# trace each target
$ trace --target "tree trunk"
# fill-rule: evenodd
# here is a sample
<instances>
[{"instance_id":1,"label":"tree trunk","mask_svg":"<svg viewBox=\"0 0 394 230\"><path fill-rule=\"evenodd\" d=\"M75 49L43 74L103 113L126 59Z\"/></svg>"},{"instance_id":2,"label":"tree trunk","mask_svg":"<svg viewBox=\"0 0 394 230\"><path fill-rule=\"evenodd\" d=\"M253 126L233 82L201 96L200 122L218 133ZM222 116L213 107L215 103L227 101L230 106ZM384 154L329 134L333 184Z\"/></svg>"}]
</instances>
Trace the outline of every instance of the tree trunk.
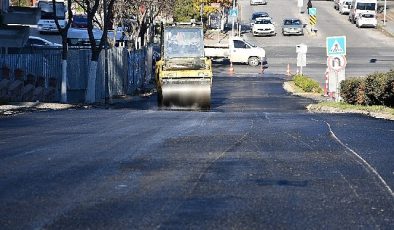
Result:
<instances>
[{"instance_id":1,"label":"tree trunk","mask_svg":"<svg viewBox=\"0 0 394 230\"><path fill-rule=\"evenodd\" d=\"M61 91L61 102L66 103L67 103L67 59L63 59L62 62L62 74Z\"/></svg>"},{"instance_id":2,"label":"tree trunk","mask_svg":"<svg viewBox=\"0 0 394 230\"><path fill-rule=\"evenodd\" d=\"M98 62L97 60L95 61L91 61L89 67L88 83L86 92L85 101L87 103L95 103L96 101L96 84L97 70Z\"/></svg>"}]
</instances>

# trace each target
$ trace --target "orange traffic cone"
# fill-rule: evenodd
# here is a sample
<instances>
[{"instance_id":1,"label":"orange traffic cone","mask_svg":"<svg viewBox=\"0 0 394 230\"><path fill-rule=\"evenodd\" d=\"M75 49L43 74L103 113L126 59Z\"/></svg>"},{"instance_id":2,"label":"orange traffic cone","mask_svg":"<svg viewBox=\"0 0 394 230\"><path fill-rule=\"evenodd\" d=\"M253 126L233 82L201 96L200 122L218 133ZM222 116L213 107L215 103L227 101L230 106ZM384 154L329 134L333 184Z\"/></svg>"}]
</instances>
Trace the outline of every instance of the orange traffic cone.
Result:
<instances>
[{"instance_id":1,"label":"orange traffic cone","mask_svg":"<svg viewBox=\"0 0 394 230\"><path fill-rule=\"evenodd\" d=\"M264 68L262 64L260 70L261 74L264 74Z\"/></svg>"},{"instance_id":2,"label":"orange traffic cone","mask_svg":"<svg viewBox=\"0 0 394 230\"><path fill-rule=\"evenodd\" d=\"M234 73L234 70L232 62L230 62L230 66L229 71L230 73Z\"/></svg>"},{"instance_id":3,"label":"orange traffic cone","mask_svg":"<svg viewBox=\"0 0 394 230\"><path fill-rule=\"evenodd\" d=\"M287 74L287 76L291 76L290 70L290 66L288 63L287 68L286 76Z\"/></svg>"}]
</instances>

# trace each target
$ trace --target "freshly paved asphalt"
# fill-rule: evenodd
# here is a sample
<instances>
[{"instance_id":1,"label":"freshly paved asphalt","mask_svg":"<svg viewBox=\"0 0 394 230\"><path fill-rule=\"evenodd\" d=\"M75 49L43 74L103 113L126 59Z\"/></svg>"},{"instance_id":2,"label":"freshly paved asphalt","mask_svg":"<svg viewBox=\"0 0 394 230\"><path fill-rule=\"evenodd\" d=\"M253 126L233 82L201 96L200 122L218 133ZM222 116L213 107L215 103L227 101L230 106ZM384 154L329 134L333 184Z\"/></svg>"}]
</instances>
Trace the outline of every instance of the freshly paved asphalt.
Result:
<instances>
[{"instance_id":1,"label":"freshly paved asphalt","mask_svg":"<svg viewBox=\"0 0 394 230\"><path fill-rule=\"evenodd\" d=\"M197 111L159 110L155 104L155 95L107 110L99 109L38 112L0 118L0 225L2 229L317 229L394 229L394 223L394 155L394 122L357 115L312 114L303 109L311 100L290 96L281 87L285 77L280 75L229 75L215 73L212 110L203 112Z\"/></svg>"}]
</instances>

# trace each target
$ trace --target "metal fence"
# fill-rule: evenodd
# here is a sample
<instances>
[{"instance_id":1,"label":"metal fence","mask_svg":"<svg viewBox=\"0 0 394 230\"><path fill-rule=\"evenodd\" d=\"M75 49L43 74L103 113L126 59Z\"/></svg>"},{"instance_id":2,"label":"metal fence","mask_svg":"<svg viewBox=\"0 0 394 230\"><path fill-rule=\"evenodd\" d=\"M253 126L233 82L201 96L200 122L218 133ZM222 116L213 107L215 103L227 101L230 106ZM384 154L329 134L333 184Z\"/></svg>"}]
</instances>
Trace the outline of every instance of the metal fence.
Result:
<instances>
[{"instance_id":1,"label":"metal fence","mask_svg":"<svg viewBox=\"0 0 394 230\"><path fill-rule=\"evenodd\" d=\"M109 89L110 97L135 93L138 89L142 88L152 80L153 66L153 58L157 58L157 52L154 52L154 47L150 46L145 49L130 51L124 48L116 47L108 50L108 67ZM24 75L30 74L45 77L46 87L50 79L56 78L57 82L57 96L55 100L59 100L60 96L60 88L62 76L61 63L61 50L57 49L38 49L28 53L22 52L11 54L0 54L0 68L6 65L13 73L15 69L19 69L23 71ZM67 69L67 81L68 98L70 102L83 102L85 98L85 92L87 87L90 59L91 61L91 51L88 49L69 49ZM98 63L96 83L96 101L101 101L105 98L104 73L105 62L103 50L100 55Z\"/></svg>"}]
</instances>

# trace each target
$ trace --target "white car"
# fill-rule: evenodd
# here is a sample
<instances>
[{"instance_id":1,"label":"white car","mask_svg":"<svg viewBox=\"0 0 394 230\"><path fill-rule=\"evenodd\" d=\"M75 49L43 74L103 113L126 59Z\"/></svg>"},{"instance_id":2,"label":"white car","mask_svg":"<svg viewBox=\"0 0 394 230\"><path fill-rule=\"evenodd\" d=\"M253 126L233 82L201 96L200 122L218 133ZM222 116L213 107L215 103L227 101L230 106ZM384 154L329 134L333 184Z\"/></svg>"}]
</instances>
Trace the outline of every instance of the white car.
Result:
<instances>
[{"instance_id":1,"label":"white car","mask_svg":"<svg viewBox=\"0 0 394 230\"><path fill-rule=\"evenodd\" d=\"M363 27L371 27L376 28L377 26L377 21L376 14L373 12L369 12L371 13L360 13L358 17L356 19L356 26L360 28Z\"/></svg>"},{"instance_id":2,"label":"white car","mask_svg":"<svg viewBox=\"0 0 394 230\"><path fill-rule=\"evenodd\" d=\"M342 14L349 14L350 12L350 10L352 2L351 0L344 0L343 2L342 0L339 6L339 13Z\"/></svg>"},{"instance_id":3,"label":"white car","mask_svg":"<svg viewBox=\"0 0 394 230\"><path fill-rule=\"evenodd\" d=\"M265 0L250 0L250 5L266 5L267 3L267 1Z\"/></svg>"},{"instance_id":4,"label":"white car","mask_svg":"<svg viewBox=\"0 0 394 230\"><path fill-rule=\"evenodd\" d=\"M29 37L27 41L25 46L28 47L45 47L58 48L62 47L62 45L57 43L54 43L42 38L33 36L29 36Z\"/></svg>"},{"instance_id":5,"label":"white car","mask_svg":"<svg viewBox=\"0 0 394 230\"><path fill-rule=\"evenodd\" d=\"M274 36L276 35L275 26L270 17L266 17L262 18L257 18L255 22L252 27L252 30L253 36Z\"/></svg>"}]
</instances>

